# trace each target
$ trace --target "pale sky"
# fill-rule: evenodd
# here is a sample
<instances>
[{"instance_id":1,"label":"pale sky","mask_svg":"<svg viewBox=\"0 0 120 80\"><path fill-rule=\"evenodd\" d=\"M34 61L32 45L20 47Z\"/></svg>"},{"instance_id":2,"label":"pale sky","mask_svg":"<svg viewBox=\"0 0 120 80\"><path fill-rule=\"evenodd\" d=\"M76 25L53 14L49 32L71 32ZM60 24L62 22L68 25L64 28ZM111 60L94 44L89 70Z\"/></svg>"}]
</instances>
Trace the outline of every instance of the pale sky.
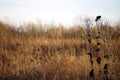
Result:
<instances>
[{"instance_id":1,"label":"pale sky","mask_svg":"<svg viewBox=\"0 0 120 80\"><path fill-rule=\"evenodd\" d=\"M68 24L68 25L73 23L74 22L73 20L77 17L75 16L81 15L85 15L94 17L98 15L102 15L100 16L106 17L110 19L117 20L119 18L120 20L120 0L0 0L0 19L6 17L10 18L11 21L17 21L15 22L24 21L35 21L42 20L44 22L53 22L57 23Z\"/></svg>"}]
</instances>

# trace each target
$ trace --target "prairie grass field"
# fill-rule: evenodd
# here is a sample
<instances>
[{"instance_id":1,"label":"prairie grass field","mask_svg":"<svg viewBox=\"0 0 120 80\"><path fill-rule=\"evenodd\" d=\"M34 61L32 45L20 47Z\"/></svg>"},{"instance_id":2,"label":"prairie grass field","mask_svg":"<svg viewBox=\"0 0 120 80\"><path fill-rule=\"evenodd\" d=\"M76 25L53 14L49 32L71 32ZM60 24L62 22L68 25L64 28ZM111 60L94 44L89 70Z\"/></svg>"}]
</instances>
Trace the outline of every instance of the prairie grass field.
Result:
<instances>
[{"instance_id":1,"label":"prairie grass field","mask_svg":"<svg viewBox=\"0 0 120 80\"><path fill-rule=\"evenodd\" d=\"M49 27L44 27L43 25L33 24L35 23L26 24L16 27L7 23L0 21L0 80L120 80L120 24L113 26L106 24L101 25L99 30L100 32L100 37L99 42L101 43L100 46L100 51L101 65L96 62L98 55L96 51L97 47L97 42L98 42L96 38L97 36L97 25L93 25L91 29L90 27L92 42L90 46L88 40L87 35L87 31L86 27L79 25L73 25L75 26L69 28L65 28L65 26L61 25L55 26L57 25L49 25ZM104 73L104 66L107 61L108 65L108 77L107 79ZM91 67L90 58L88 54L90 49L91 45L91 51L92 55L93 65ZM94 71L94 78L89 76L91 75L89 73L91 70L93 66ZM108 60L106 60L104 56L106 52L106 48L109 55L110 55ZM105 37L107 40L106 44L104 41ZM99 68L101 71L101 75L99 75Z\"/></svg>"}]
</instances>

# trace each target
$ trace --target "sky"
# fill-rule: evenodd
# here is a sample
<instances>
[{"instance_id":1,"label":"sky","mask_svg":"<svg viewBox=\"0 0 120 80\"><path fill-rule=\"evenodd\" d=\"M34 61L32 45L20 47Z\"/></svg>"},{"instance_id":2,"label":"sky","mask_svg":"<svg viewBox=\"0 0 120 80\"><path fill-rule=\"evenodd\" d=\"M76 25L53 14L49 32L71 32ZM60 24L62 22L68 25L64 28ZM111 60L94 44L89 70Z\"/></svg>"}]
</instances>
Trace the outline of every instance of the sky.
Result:
<instances>
[{"instance_id":1,"label":"sky","mask_svg":"<svg viewBox=\"0 0 120 80\"><path fill-rule=\"evenodd\" d=\"M25 21L38 22L49 23L53 22L54 23L58 23L68 25L72 24L75 21L76 17L80 16L84 16L84 15L92 17L97 17L95 16L100 15L106 18L108 18L115 21L115 20L120 19L120 0L0 0L0 19L8 20L12 22L13 21L17 23L23 22Z\"/></svg>"}]
</instances>

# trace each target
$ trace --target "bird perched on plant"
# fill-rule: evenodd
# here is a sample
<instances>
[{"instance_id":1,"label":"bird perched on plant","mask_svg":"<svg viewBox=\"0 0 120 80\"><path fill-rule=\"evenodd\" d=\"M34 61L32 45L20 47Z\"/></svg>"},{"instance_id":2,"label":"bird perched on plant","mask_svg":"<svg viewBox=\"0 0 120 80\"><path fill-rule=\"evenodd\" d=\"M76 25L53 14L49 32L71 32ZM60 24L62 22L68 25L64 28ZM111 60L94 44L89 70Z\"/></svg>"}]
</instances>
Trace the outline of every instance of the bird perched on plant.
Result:
<instances>
[{"instance_id":1,"label":"bird perched on plant","mask_svg":"<svg viewBox=\"0 0 120 80\"><path fill-rule=\"evenodd\" d=\"M97 21L102 17L100 15L96 17L95 21Z\"/></svg>"}]
</instances>

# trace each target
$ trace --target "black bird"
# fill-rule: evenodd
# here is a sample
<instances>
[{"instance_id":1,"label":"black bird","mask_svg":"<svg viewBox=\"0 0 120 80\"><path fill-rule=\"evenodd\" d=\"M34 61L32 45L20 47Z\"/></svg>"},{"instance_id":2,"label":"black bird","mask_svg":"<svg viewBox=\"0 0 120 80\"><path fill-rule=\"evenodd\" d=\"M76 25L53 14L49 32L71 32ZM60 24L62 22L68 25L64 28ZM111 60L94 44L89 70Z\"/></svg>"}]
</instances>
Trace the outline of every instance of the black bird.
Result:
<instances>
[{"instance_id":1,"label":"black bird","mask_svg":"<svg viewBox=\"0 0 120 80\"><path fill-rule=\"evenodd\" d=\"M92 69L89 74L90 77L94 77L94 70Z\"/></svg>"},{"instance_id":2,"label":"black bird","mask_svg":"<svg viewBox=\"0 0 120 80\"><path fill-rule=\"evenodd\" d=\"M102 17L100 15L96 17L95 21L97 21Z\"/></svg>"}]
</instances>

